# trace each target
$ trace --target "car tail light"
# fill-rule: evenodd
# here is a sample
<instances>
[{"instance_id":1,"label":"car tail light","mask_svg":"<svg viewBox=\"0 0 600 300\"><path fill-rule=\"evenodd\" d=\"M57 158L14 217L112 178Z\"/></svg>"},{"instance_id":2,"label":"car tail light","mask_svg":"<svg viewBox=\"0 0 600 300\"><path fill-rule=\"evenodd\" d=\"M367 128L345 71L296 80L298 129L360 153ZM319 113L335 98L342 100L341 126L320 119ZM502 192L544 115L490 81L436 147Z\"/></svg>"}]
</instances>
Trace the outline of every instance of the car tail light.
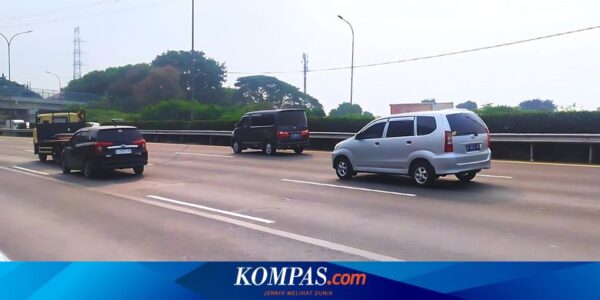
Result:
<instances>
[{"instance_id":1,"label":"car tail light","mask_svg":"<svg viewBox=\"0 0 600 300\"><path fill-rule=\"evenodd\" d=\"M145 139L138 139L133 142L133 144L139 146L137 147L143 150L146 150L146 143Z\"/></svg>"},{"instance_id":2,"label":"car tail light","mask_svg":"<svg viewBox=\"0 0 600 300\"><path fill-rule=\"evenodd\" d=\"M489 149L491 144L490 137L490 133L489 128L486 128L487 134L487 141L486 139L487 144L487 148Z\"/></svg>"},{"instance_id":3,"label":"car tail light","mask_svg":"<svg viewBox=\"0 0 600 300\"><path fill-rule=\"evenodd\" d=\"M277 138L280 139L285 139L289 138L290 135L289 132L285 131L278 131L277 134Z\"/></svg>"},{"instance_id":4,"label":"car tail light","mask_svg":"<svg viewBox=\"0 0 600 300\"><path fill-rule=\"evenodd\" d=\"M308 138L310 137L310 133L309 130L303 130L301 134L302 137L304 138Z\"/></svg>"},{"instance_id":5,"label":"car tail light","mask_svg":"<svg viewBox=\"0 0 600 300\"><path fill-rule=\"evenodd\" d=\"M445 152L453 152L453 141L452 132L450 131L445 131L444 151Z\"/></svg>"},{"instance_id":6,"label":"car tail light","mask_svg":"<svg viewBox=\"0 0 600 300\"><path fill-rule=\"evenodd\" d=\"M113 143L111 142L96 142L94 148L94 152L98 154L100 154L104 152L105 148L113 145Z\"/></svg>"}]
</instances>

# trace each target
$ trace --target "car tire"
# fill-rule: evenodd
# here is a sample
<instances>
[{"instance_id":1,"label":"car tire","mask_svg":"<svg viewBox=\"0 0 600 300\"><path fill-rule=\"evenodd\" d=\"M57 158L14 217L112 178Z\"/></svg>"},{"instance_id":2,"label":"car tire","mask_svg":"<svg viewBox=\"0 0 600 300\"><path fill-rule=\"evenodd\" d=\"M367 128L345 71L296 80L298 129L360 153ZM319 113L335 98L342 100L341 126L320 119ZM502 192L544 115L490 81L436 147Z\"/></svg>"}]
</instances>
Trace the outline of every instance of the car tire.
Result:
<instances>
[{"instance_id":1,"label":"car tire","mask_svg":"<svg viewBox=\"0 0 600 300\"><path fill-rule=\"evenodd\" d=\"M38 157L39 161L43 162L47 161L48 154L47 156L47 154L38 154Z\"/></svg>"},{"instance_id":2,"label":"car tire","mask_svg":"<svg viewBox=\"0 0 600 300\"><path fill-rule=\"evenodd\" d=\"M412 179L414 184L420 187L424 187L432 185L435 180L437 176L434 169L428 162L424 161L416 161L413 165L410 171L410 175Z\"/></svg>"},{"instance_id":3,"label":"car tire","mask_svg":"<svg viewBox=\"0 0 600 300\"><path fill-rule=\"evenodd\" d=\"M353 168L351 162L345 157L341 157L337 159L336 158L335 165L336 174L340 179L345 180L347 180L352 178L352 176L356 174L353 170Z\"/></svg>"},{"instance_id":4,"label":"car tire","mask_svg":"<svg viewBox=\"0 0 600 300\"><path fill-rule=\"evenodd\" d=\"M63 159L61 163L62 168L62 172L63 174L67 174L71 173L71 169L69 168L68 168L67 164L66 159Z\"/></svg>"},{"instance_id":5,"label":"car tire","mask_svg":"<svg viewBox=\"0 0 600 300\"><path fill-rule=\"evenodd\" d=\"M296 147L292 150L294 150L295 154L302 154L304 150L304 148L302 147Z\"/></svg>"},{"instance_id":6,"label":"car tire","mask_svg":"<svg viewBox=\"0 0 600 300\"><path fill-rule=\"evenodd\" d=\"M455 174L456 177L462 182L468 182L472 180L476 176L477 172L471 171L469 172L463 172Z\"/></svg>"},{"instance_id":7,"label":"car tire","mask_svg":"<svg viewBox=\"0 0 600 300\"><path fill-rule=\"evenodd\" d=\"M144 166L140 166L142 167L134 167L133 170L136 175L142 175L144 171Z\"/></svg>"},{"instance_id":8,"label":"car tire","mask_svg":"<svg viewBox=\"0 0 600 300\"><path fill-rule=\"evenodd\" d=\"M272 142L268 141L264 144L263 148L263 152L267 155L269 156L273 156L275 155L277 150L276 147Z\"/></svg>"},{"instance_id":9,"label":"car tire","mask_svg":"<svg viewBox=\"0 0 600 300\"><path fill-rule=\"evenodd\" d=\"M89 179L94 177L94 171L92 165L93 164L89 161L85 161L84 164L83 171L84 177Z\"/></svg>"},{"instance_id":10,"label":"car tire","mask_svg":"<svg viewBox=\"0 0 600 300\"><path fill-rule=\"evenodd\" d=\"M232 148L234 153L238 154L242 153L243 149L239 142L234 140L232 144Z\"/></svg>"}]
</instances>

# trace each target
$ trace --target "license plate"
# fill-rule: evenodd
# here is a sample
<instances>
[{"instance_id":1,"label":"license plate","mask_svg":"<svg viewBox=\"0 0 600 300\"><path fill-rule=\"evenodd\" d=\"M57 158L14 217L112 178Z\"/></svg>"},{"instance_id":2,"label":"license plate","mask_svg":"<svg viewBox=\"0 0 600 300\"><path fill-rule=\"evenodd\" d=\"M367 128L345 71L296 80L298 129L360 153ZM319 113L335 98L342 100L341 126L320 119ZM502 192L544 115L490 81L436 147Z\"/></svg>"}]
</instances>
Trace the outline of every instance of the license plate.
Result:
<instances>
[{"instance_id":1,"label":"license plate","mask_svg":"<svg viewBox=\"0 0 600 300\"><path fill-rule=\"evenodd\" d=\"M291 136L292 139L298 139L300 138L300 134L296 133L292 133Z\"/></svg>"},{"instance_id":2,"label":"license plate","mask_svg":"<svg viewBox=\"0 0 600 300\"><path fill-rule=\"evenodd\" d=\"M466 151L468 152L481 150L481 144L479 143L475 144L467 144L466 147Z\"/></svg>"},{"instance_id":3,"label":"license plate","mask_svg":"<svg viewBox=\"0 0 600 300\"><path fill-rule=\"evenodd\" d=\"M130 149L116 149L115 152L115 154L119 155L126 154L131 154L132 152L132 150Z\"/></svg>"}]
</instances>

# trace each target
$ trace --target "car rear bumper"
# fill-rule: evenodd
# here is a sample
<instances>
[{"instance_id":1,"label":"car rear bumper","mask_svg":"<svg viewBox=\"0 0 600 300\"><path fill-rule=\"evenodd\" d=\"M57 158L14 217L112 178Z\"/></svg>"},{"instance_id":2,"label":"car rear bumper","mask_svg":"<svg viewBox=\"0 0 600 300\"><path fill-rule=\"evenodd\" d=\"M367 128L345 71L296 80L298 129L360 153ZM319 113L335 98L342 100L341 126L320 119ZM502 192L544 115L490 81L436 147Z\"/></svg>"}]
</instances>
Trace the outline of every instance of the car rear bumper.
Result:
<instances>
[{"instance_id":1,"label":"car rear bumper","mask_svg":"<svg viewBox=\"0 0 600 300\"><path fill-rule=\"evenodd\" d=\"M473 154L456 154L452 153L430 160L436 172L436 174L441 175L454 174L469 171L485 169L491 168L491 151L488 150L481 153Z\"/></svg>"},{"instance_id":2,"label":"car rear bumper","mask_svg":"<svg viewBox=\"0 0 600 300\"><path fill-rule=\"evenodd\" d=\"M122 156L100 157L95 159L93 165L95 169L103 170L114 169L124 169L128 168L141 167L147 165L148 161L148 157L147 154L133 154L131 155Z\"/></svg>"},{"instance_id":3,"label":"car rear bumper","mask_svg":"<svg viewBox=\"0 0 600 300\"><path fill-rule=\"evenodd\" d=\"M297 147L306 147L310 146L310 141L308 140L295 140L297 141L291 140L286 140L282 141L278 141L277 146L277 148L281 148L286 149Z\"/></svg>"}]
</instances>

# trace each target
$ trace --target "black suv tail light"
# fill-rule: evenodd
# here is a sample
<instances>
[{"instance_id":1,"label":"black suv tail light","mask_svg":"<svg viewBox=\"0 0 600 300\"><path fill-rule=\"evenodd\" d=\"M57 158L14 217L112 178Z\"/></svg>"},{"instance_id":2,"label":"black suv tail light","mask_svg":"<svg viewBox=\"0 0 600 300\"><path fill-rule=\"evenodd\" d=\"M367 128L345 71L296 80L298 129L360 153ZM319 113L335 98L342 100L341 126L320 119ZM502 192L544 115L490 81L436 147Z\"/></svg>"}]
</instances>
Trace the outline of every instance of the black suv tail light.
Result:
<instances>
[{"instance_id":1,"label":"black suv tail light","mask_svg":"<svg viewBox=\"0 0 600 300\"><path fill-rule=\"evenodd\" d=\"M105 150L105 148L113 145L113 143L111 142L96 142L94 146L94 152L97 154L102 154Z\"/></svg>"}]
</instances>

